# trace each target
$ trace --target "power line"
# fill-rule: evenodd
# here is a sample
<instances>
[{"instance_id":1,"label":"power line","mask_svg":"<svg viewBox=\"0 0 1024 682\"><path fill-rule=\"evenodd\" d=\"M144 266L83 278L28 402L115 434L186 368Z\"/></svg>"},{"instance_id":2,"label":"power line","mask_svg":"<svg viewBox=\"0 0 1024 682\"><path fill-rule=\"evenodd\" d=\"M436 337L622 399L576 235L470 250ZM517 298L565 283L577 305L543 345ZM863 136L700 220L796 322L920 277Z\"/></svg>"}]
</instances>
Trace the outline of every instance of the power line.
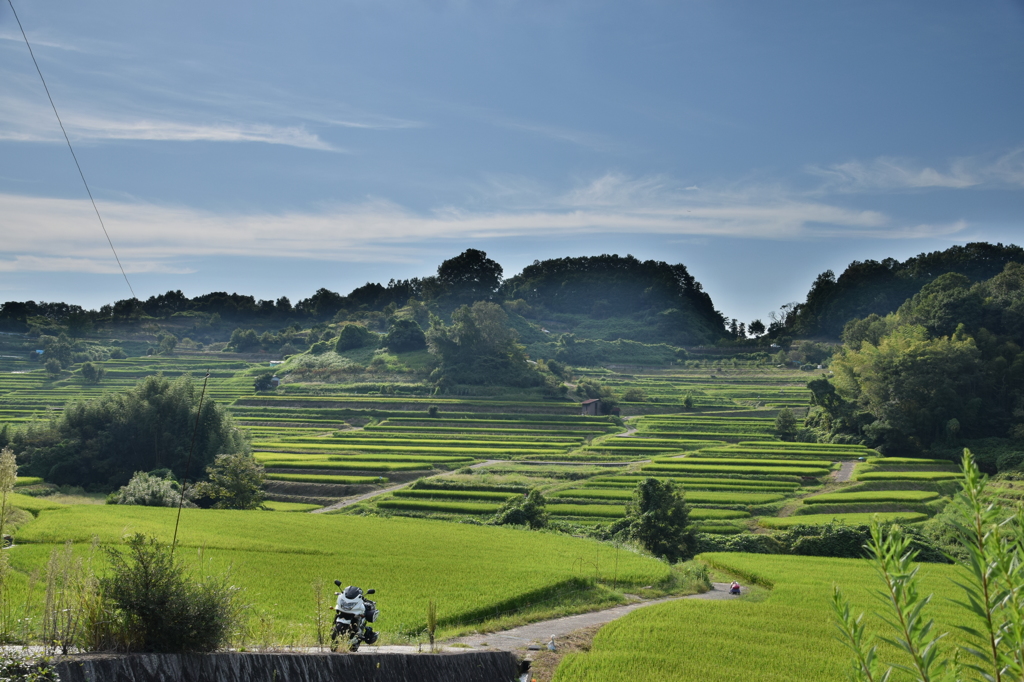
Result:
<instances>
[{"instance_id":1,"label":"power line","mask_svg":"<svg viewBox=\"0 0 1024 682\"><path fill-rule=\"evenodd\" d=\"M172 555L176 547L176 543L182 508L188 481L188 475L194 449L195 442L208 380L211 372L207 370L198 407L185 470L181 485L181 491L171 549Z\"/></svg>"},{"instance_id":2,"label":"power line","mask_svg":"<svg viewBox=\"0 0 1024 682\"><path fill-rule=\"evenodd\" d=\"M137 298L113 245L83 172L67 133L60 118L49 90L23 27L11 0L7 1L13 13L38 74L41 80L54 113L68 146L102 229L121 272L131 292L133 300Z\"/></svg>"}]
</instances>

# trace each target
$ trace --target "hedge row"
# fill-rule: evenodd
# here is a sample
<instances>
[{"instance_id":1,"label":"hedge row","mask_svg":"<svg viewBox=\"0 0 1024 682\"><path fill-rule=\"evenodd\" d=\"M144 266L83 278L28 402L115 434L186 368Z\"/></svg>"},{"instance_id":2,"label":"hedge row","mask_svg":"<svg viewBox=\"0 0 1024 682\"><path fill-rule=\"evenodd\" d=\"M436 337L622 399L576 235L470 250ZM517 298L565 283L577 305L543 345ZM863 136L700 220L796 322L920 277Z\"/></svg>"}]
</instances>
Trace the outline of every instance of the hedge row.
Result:
<instances>
[{"instance_id":1,"label":"hedge row","mask_svg":"<svg viewBox=\"0 0 1024 682\"><path fill-rule=\"evenodd\" d=\"M327 475L305 474L295 474L271 472L266 474L267 480L274 480L294 482L335 484L371 484L386 483L387 479L383 477L359 476Z\"/></svg>"},{"instance_id":2,"label":"hedge row","mask_svg":"<svg viewBox=\"0 0 1024 682\"><path fill-rule=\"evenodd\" d=\"M405 489L396 491L392 494L398 498L435 499L470 500L477 500L501 502L516 497L522 497L519 493L475 491L441 490Z\"/></svg>"},{"instance_id":3,"label":"hedge row","mask_svg":"<svg viewBox=\"0 0 1024 682\"><path fill-rule=\"evenodd\" d=\"M730 466L719 464L708 465L692 464L669 465L665 464L650 464L641 468L643 472L671 473L675 472L684 473L737 473L759 475L782 474L807 477L820 477L830 474L828 469L803 467L765 466Z\"/></svg>"},{"instance_id":4,"label":"hedge row","mask_svg":"<svg viewBox=\"0 0 1024 682\"><path fill-rule=\"evenodd\" d=\"M913 490L897 491L882 491L839 493L824 494L806 498L802 501L805 505L824 504L880 503L887 502L913 502L917 503L930 501L939 497L938 493L929 491Z\"/></svg>"},{"instance_id":5,"label":"hedge row","mask_svg":"<svg viewBox=\"0 0 1024 682\"><path fill-rule=\"evenodd\" d=\"M922 521L928 518L926 514L913 512L882 512L880 513L825 514L782 517L761 517L758 521L759 525L770 528L787 528L799 525L822 525L832 523L838 523L857 526L870 524L876 520L881 523L898 521L908 523L913 523Z\"/></svg>"}]
</instances>

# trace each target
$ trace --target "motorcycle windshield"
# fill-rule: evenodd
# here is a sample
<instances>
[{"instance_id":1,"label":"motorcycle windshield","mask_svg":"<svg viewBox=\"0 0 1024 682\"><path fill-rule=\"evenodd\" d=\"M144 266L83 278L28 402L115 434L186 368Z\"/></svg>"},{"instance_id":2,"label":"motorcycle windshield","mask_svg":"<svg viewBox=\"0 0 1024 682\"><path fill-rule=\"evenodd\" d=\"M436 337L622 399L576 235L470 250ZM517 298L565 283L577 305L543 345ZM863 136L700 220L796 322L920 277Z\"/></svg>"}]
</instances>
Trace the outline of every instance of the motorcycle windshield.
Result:
<instances>
[{"instance_id":1,"label":"motorcycle windshield","mask_svg":"<svg viewBox=\"0 0 1024 682\"><path fill-rule=\"evenodd\" d=\"M338 597L337 603L335 608L341 612L357 615L363 615L365 612L365 606L361 598L351 599L347 599L343 594Z\"/></svg>"}]
</instances>

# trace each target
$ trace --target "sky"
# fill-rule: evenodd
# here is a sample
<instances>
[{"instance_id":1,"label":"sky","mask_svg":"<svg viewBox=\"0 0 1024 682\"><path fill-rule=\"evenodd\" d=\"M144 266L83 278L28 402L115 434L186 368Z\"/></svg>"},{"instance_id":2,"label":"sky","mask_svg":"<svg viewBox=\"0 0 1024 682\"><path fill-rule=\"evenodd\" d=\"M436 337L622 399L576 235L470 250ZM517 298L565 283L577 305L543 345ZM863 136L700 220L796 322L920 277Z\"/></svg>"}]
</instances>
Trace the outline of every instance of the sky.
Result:
<instances>
[{"instance_id":1,"label":"sky","mask_svg":"<svg viewBox=\"0 0 1024 682\"><path fill-rule=\"evenodd\" d=\"M749 322L804 296L818 273L860 260L907 257L974 241L1024 243L1024 1L715 1L321 0L157 3L130 1L13 0L128 280L121 275L8 4L0 11L0 300L59 300L91 307L180 288L189 297L222 290L296 302L322 286L344 294L365 282L432 275L440 262L470 248L485 250L510 277L535 260L612 253L685 264L725 315Z\"/></svg>"}]
</instances>

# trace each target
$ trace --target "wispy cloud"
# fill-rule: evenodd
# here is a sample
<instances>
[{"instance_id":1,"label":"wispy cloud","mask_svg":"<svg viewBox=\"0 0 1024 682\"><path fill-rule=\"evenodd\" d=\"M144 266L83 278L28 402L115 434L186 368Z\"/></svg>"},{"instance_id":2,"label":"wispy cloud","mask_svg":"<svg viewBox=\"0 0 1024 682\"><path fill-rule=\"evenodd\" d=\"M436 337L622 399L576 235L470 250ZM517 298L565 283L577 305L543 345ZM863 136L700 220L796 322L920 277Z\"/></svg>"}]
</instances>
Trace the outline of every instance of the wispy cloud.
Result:
<instances>
[{"instance_id":1,"label":"wispy cloud","mask_svg":"<svg viewBox=\"0 0 1024 682\"><path fill-rule=\"evenodd\" d=\"M790 199L762 190L719 192L686 190L661 177L633 179L610 174L530 209L469 210L451 206L420 214L384 200L330 207L316 212L256 213L216 213L189 208L125 202L100 202L108 228L125 266L136 272L180 272L189 269L192 258L220 256L379 262L414 261L421 245L447 239L487 239L529 236L614 234L692 237L741 237L755 239L786 239L872 236L902 238L946 236L966 229L966 223L905 225L880 212L850 209L821 202ZM113 266L107 245L86 201L0 194L0 229L4 231L7 260L0 261L0 270L107 272Z\"/></svg>"},{"instance_id":2,"label":"wispy cloud","mask_svg":"<svg viewBox=\"0 0 1024 682\"><path fill-rule=\"evenodd\" d=\"M120 274L120 270L112 255L108 259L98 258L49 257L26 255L7 259L0 257L0 272L70 272L94 274ZM136 261L123 264L125 272L130 274L147 273L187 274L196 271L192 268L155 261Z\"/></svg>"},{"instance_id":3,"label":"wispy cloud","mask_svg":"<svg viewBox=\"0 0 1024 682\"><path fill-rule=\"evenodd\" d=\"M84 52L85 50L80 46L54 40L48 40L34 35L30 41L34 48L44 47L76 52ZM8 31L0 32L0 41L6 41L18 43L24 50L24 39L20 32L16 31Z\"/></svg>"},{"instance_id":4,"label":"wispy cloud","mask_svg":"<svg viewBox=\"0 0 1024 682\"><path fill-rule=\"evenodd\" d=\"M1018 148L998 156L973 156L954 159L943 169L924 166L911 160L892 157L880 157L867 162L854 161L828 166L810 166L807 171L825 179L823 191L856 192L894 191L917 190L931 188L960 189L1001 186L1024 187L1024 148Z\"/></svg>"},{"instance_id":5,"label":"wispy cloud","mask_svg":"<svg viewBox=\"0 0 1024 682\"><path fill-rule=\"evenodd\" d=\"M62 117L66 129L73 140L120 140L242 142L256 142L325 151L342 151L301 126L281 126L262 124L221 122L213 123L201 123L152 119L116 119L65 111ZM62 142L63 138L52 112L49 108L34 104L27 104L22 98L0 97L0 140L27 142Z\"/></svg>"}]
</instances>

